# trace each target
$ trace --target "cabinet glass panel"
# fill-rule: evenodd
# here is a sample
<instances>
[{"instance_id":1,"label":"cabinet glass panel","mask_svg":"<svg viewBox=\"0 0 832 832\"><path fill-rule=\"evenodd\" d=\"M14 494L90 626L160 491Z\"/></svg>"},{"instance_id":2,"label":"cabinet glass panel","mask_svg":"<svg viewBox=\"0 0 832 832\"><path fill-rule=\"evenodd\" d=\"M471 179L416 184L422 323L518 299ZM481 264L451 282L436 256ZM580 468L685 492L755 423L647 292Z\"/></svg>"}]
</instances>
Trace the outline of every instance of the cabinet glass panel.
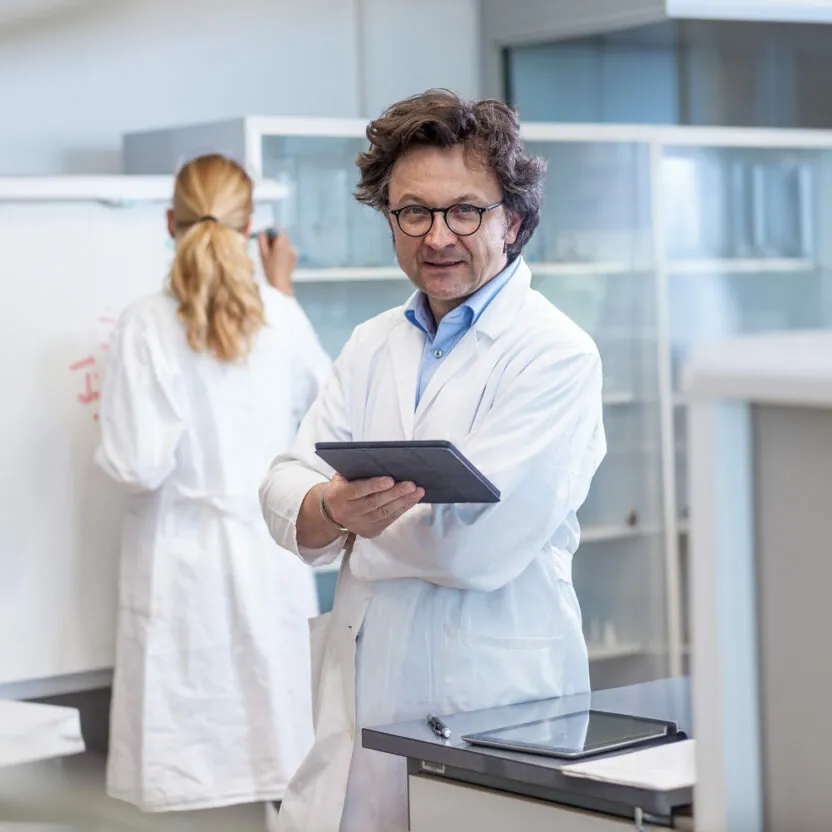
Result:
<instances>
[{"instance_id":1,"label":"cabinet glass panel","mask_svg":"<svg viewBox=\"0 0 832 832\"><path fill-rule=\"evenodd\" d=\"M380 313L405 301L412 292L412 286L397 269L389 228L384 218L375 211L358 203L352 195L358 178L355 156L368 144L364 138L265 135L261 140L264 177L277 179L289 188L289 196L276 207L276 223L286 229L298 253L298 278L295 282L295 292L329 356L336 358L356 326ZM320 570L316 575L320 612L331 610L337 572Z\"/></svg>"},{"instance_id":2,"label":"cabinet glass panel","mask_svg":"<svg viewBox=\"0 0 832 832\"><path fill-rule=\"evenodd\" d=\"M346 280L326 282L299 282L295 284L296 297L309 318L324 348L333 359L337 356L357 325L387 310L404 303L415 289L405 277L396 279L363 281L359 280Z\"/></svg>"},{"instance_id":3,"label":"cabinet glass panel","mask_svg":"<svg viewBox=\"0 0 832 832\"><path fill-rule=\"evenodd\" d=\"M665 673L665 613L663 568L661 448L659 426L655 273L651 264L650 189L648 147L639 144L527 141L527 150L547 158L548 172L541 224L525 253L533 271L533 285L596 340L604 364L605 417L608 451L581 512L582 543L574 565L574 580L583 611L592 665L593 686L628 683Z\"/></svg>"},{"instance_id":4,"label":"cabinet glass panel","mask_svg":"<svg viewBox=\"0 0 832 832\"><path fill-rule=\"evenodd\" d=\"M385 219L377 212L358 203L352 195L358 178L355 156L368 145L364 138L268 135L262 138L263 170L266 177L277 179L289 187L289 197L277 206L277 223L286 228L298 253L298 267L302 277L295 282L296 294L329 354L336 357L356 326L374 316L405 301L412 291L411 285L397 269L390 231Z\"/></svg>"},{"instance_id":5,"label":"cabinet glass panel","mask_svg":"<svg viewBox=\"0 0 832 832\"><path fill-rule=\"evenodd\" d=\"M826 151L767 148L730 148L666 147L661 170L666 217L670 343L674 412L677 511L680 521L680 565L684 637L689 642L690 626L686 601L689 590L687 412L679 391L683 366L693 347L702 342L745 334L832 326L832 286L828 234L823 233L832 203L832 154Z\"/></svg>"},{"instance_id":6,"label":"cabinet glass panel","mask_svg":"<svg viewBox=\"0 0 832 832\"><path fill-rule=\"evenodd\" d=\"M280 204L278 212L280 224L286 227L297 249L299 268L363 267L395 266L395 262L390 231L385 219L375 211L358 203L352 195L359 176L354 158L367 146L366 139L330 137L264 136L262 140L263 175L288 185L290 196Z\"/></svg>"},{"instance_id":7,"label":"cabinet glass panel","mask_svg":"<svg viewBox=\"0 0 832 832\"><path fill-rule=\"evenodd\" d=\"M822 154L815 151L708 147L667 147L662 162L662 183L665 198L667 254L669 258L787 258L812 257L816 247L815 233L817 168Z\"/></svg>"},{"instance_id":8,"label":"cabinet glass panel","mask_svg":"<svg viewBox=\"0 0 832 832\"><path fill-rule=\"evenodd\" d=\"M674 392L680 389L682 368L693 347L702 342L738 335L806 328L829 327L832 323L829 261L822 233L823 220L827 217L832 193L829 186L830 153L814 150L676 147L666 149L662 164L662 184L667 217L666 229L672 381ZM687 518L686 413L678 395L675 400L677 499L680 518Z\"/></svg>"}]
</instances>

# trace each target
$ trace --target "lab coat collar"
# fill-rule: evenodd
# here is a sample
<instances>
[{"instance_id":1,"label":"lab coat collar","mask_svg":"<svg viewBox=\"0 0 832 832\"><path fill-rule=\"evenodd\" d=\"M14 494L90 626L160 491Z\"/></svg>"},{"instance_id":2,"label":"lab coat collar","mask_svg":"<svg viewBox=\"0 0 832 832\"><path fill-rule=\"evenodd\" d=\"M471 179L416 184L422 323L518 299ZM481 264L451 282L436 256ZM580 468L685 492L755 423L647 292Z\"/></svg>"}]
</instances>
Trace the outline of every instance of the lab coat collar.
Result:
<instances>
[{"instance_id":1,"label":"lab coat collar","mask_svg":"<svg viewBox=\"0 0 832 832\"><path fill-rule=\"evenodd\" d=\"M498 294L488 305L474 324L473 329L493 340L509 329L513 325L524 298L531 289L531 272L525 260L521 257L511 278Z\"/></svg>"}]
</instances>

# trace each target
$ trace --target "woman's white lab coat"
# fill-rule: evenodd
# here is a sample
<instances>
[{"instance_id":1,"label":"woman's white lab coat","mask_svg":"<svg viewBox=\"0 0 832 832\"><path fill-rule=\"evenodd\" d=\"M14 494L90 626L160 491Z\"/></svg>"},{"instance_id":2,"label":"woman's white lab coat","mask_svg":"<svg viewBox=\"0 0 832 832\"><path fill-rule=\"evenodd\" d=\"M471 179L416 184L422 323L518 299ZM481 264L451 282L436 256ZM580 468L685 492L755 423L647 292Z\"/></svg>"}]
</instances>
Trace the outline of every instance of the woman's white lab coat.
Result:
<instances>
[{"instance_id":1,"label":"woman's white lab coat","mask_svg":"<svg viewBox=\"0 0 832 832\"><path fill-rule=\"evenodd\" d=\"M590 482L606 451L602 417L601 363L593 340L531 288L529 268L524 263L436 371L414 413L415 392L424 336L407 321L399 308L359 326L341 354L321 394L302 425L294 451L277 459L260 491L264 514L277 541L314 563L333 559L344 540L316 553L297 548L295 523L304 494L332 473L313 452L316 440L450 439L503 493L499 505L418 506L373 540L357 539L342 565L333 612L311 623L316 744L287 790L278 823L281 832L403 832L407 829L405 760L361 749L361 727L425 717L427 712L460 712L589 690L588 664L579 608L571 580L571 558L580 537L575 513L587 496Z\"/></svg>"},{"instance_id":2,"label":"woman's white lab coat","mask_svg":"<svg viewBox=\"0 0 832 832\"><path fill-rule=\"evenodd\" d=\"M246 360L230 365L190 349L173 297L162 294L135 303L122 316L110 350L102 393L101 442L95 458L105 472L131 490L122 543L118 629L107 780L109 793L147 811L194 809L283 798L287 783L312 745L308 621L318 610L313 577L308 567L274 544L260 515L257 490L271 459L290 445L299 421L316 396L331 365L298 303L269 287L261 287L267 320Z\"/></svg>"}]
</instances>

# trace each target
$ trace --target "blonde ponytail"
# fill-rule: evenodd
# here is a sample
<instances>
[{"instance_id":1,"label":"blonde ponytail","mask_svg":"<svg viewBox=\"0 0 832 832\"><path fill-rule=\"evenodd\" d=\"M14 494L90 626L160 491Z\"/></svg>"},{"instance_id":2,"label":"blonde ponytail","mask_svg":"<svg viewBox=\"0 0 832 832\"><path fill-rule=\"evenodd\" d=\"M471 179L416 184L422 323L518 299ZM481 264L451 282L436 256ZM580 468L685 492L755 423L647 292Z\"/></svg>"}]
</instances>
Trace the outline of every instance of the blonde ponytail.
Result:
<instances>
[{"instance_id":1,"label":"blonde ponytail","mask_svg":"<svg viewBox=\"0 0 832 832\"><path fill-rule=\"evenodd\" d=\"M170 278L171 289L179 301L178 316L186 327L188 343L197 352L206 350L222 361L233 362L247 354L259 329L265 324L263 302L254 279L254 266L247 252L244 234L250 222L253 209L253 182L238 164L222 156L214 154L193 159L179 171L176 180L173 204L173 218L176 230L176 252Z\"/></svg>"}]
</instances>

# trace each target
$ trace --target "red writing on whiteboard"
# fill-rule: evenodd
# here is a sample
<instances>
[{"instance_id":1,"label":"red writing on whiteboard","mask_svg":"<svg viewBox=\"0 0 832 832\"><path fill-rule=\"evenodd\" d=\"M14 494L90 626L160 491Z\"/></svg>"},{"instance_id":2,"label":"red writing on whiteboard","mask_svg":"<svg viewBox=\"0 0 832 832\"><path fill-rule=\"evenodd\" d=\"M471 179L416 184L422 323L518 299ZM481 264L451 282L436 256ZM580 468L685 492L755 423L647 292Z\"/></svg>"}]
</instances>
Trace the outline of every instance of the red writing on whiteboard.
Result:
<instances>
[{"instance_id":1,"label":"red writing on whiteboard","mask_svg":"<svg viewBox=\"0 0 832 832\"><path fill-rule=\"evenodd\" d=\"M68 368L71 373L78 377L78 391L76 395L78 402L90 412L94 420L99 421L98 404L101 398L100 385L100 368L104 355L109 348L118 322L118 311L111 307L105 307L94 319L92 338L93 348L90 354L71 363Z\"/></svg>"},{"instance_id":2,"label":"red writing on whiteboard","mask_svg":"<svg viewBox=\"0 0 832 832\"><path fill-rule=\"evenodd\" d=\"M97 323L103 326L103 330L99 345L103 351L107 351L109 348L111 339L117 323L117 319L110 315L98 316Z\"/></svg>"},{"instance_id":3,"label":"red writing on whiteboard","mask_svg":"<svg viewBox=\"0 0 832 832\"><path fill-rule=\"evenodd\" d=\"M69 366L69 370L73 372L84 368L94 366L95 362L95 358L92 355L86 358L79 361L75 362Z\"/></svg>"},{"instance_id":4,"label":"red writing on whiteboard","mask_svg":"<svg viewBox=\"0 0 832 832\"><path fill-rule=\"evenodd\" d=\"M83 377L83 391L77 394L77 399L82 405L87 406L99 401L101 393L97 388L101 375L97 372L93 372L96 362L94 356L89 356L69 364L69 371L75 373L84 370ZM99 417L97 411L93 415L93 419L97 421Z\"/></svg>"},{"instance_id":5,"label":"red writing on whiteboard","mask_svg":"<svg viewBox=\"0 0 832 832\"><path fill-rule=\"evenodd\" d=\"M90 373L85 373L85 391L77 396L82 404L86 405L99 400L100 398L100 392L92 389L93 375ZM98 374L94 375L96 382L99 378Z\"/></svg>"}]
</instances>

